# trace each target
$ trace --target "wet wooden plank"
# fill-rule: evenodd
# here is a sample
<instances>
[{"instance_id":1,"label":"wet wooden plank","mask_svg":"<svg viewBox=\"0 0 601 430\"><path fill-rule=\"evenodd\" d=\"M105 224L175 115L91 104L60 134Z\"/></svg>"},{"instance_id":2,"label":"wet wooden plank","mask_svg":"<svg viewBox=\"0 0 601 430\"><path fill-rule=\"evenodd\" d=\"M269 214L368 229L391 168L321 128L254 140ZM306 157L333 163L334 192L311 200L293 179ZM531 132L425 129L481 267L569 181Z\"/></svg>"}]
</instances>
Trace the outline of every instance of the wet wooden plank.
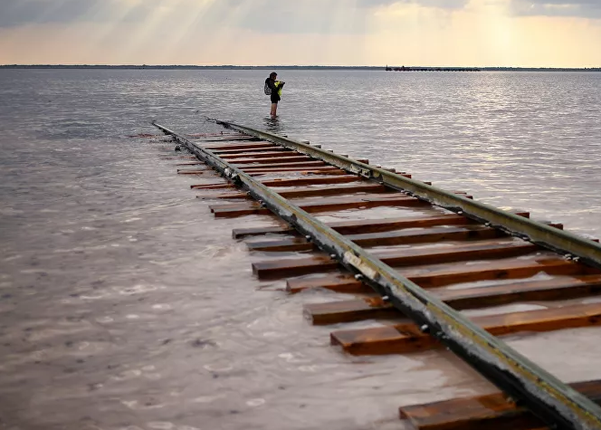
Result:
<instances>
[{"instance_id":1,"label":"wet wooden plank","mask_svg":"<svg viewBox=\"0 0 601 430\"><path fill-rule=\"evenodd\" d=\"M367 182L367 180L355 175L347 175L338 177L320 177L298 178L274 179L261 181L263 185L274 187L282 187L299 186L312 185L335 184L341 184L359 182Z\"/></svg>"},{"instance_id":2,"label":"wet wooden plank","mask_svg":"<svg viewBox=\"0 0 601 430\"><path fill-rule=\"evenodd\" d=\"M408 197L402 194L393 193L382 195L362 195L344 198L320 199L315 201L301 202L297 204L300 208L310 213L314 213L338 210L360 208L368 208L384 206L397 206L408 207L429 206L429 203L420 200L412 197ZM257 204L241 204L221 205L216 205L210 206L216 217L232 217L253 214L264 214L270 212L266 209L261 207Z\"/></svg>"},{"instance_id":3,"label":"wet wooden plank","mask_svg":"<svg viewBox=\"0 0 601 430\"><path fill-rule=\"evenodd\" d=\"M302 237L294 237L285 239L256 242L250 242L246 244L250 251L268 252L294 252L318 250L319 248L313 243L308 241Z\"/></svg>"},{"instance_id":4,"label":"wet wooden plank","mask_svg":"<svg viewBox=\"0 0 601 430\"><path fill-rule=\"evenodd\" d=\"M511 284L483 286L461 290L437 290L436 295L451 306L457 309L468 309L489 306L498 306L517 302L532 301L564 300L601 294L601 275L592 274L565 278L557 278L539 281L516 282ZM576 269L592 271L595 269L586 269L580 265L572 263Z\"/></svg>"},{"instance_id":5,"label":"wet wooden plank","mask_svg":"<svg viewBox=\"0 0 601 430\"><path fill-rule=\"evenodd\" d=\"M311 176L316 176L320 175L327 176L343 176L349 173L341 169L321 168L317 168L315 169L311 169L295 171L294 173L302 175ZM267 172L273 177L274 172ZM255 174L250 174L251 177Z\"/></svg>"},{"instance_id":6,"label":"wet wooden plank","mask_svg":"<svg viewBox=\"0 0 601 430\"><path fill-rule=\"evenodd\" d=\"M235 191L231 192L222 194L200 194L195 196L196 198L201 199L207 199L230 200L252 200L252 197L246 192Z\"/></svg>"},{"instance_id":7,"label":"wet wooden plank","mask_svg":"<svg viewBox=\"0 0 601 430\"><path fill-rule=\"evenodd\" d=\"M208 138L192 139L194 143L202 146L209 145L234 144L252 143L256 142L260 142L260 139L249 136L245 137L238 138L234 137L214 138Z\"/></svg>"},{"instance_id":8,"label":"wet wooden plank","mask_svg":"<svg viewBox=\"0 0 601 430\"><path fill-rule=\"evenodd\" d=\"M253 137L244 133L238 132L229 132L219 131L221 132L209 133L199 133L187 134L188 137L193 138L215 137L224 138L232 137L239 138L249 138Z\"/></svg>"},{"instance_id":9,"label":"wet wooden plank","mask_svg":"<svg viewBox=\"0 0 601 430\"><path fill-rule=\"evenodd\" d=\"M370 319L399 318L404 315L389 304L382 301L381 297L368 297L361 299L345 300L323 303L306 304L303 308L303 315L314 325L326 325Z\"/></svg>"},{"instance_id":10,"label":"wet wooden plank","mask_svg":"<svg viewBox=\"0 0 601 430\"><path fill-rule=\"evenodd\" d=\"M276 152L289 153L294 152L282 147L276 146L271 146L267 145L262 147L246 149L244 148L232 149L210 150L219 156L226 155L237 155L246 153L251 154L258 154L263 153Z\"/></svg>"},{"instance_id":11,"label":"wet wooden plank","mask_svg":"<svg viewBox=\"0 0 601 430\"><path fill-rule=\"evenodd\" d=\"M418 230L387 232L356 235L349 235L348 238L358 245L363 247L386 246L452 241L465 241L498 238L508 236L502 231L481 225L469 226L463 227L457 227L451 226L426 228ZM273 239L266 241L248 243L249 249L262 252L292 252L318 250L315 244L301 238L293 238L289 239ZM561 227L563 225L554 223L550 226Z\"/></svg>"},{"instance_id":12,"label":"wet wooden plank","mask_svg":"<svg viewBox=\"0 0 601 430\"><path fill-rule=\"evenodd\" d=\"M326 272L338 268L338 262L325 255L321 255L308 258L292 259L280 259L258 262L252 264L253 273L255 273L259 279L272 279L293 276L304 275L313 273Z\"/></svg>"},{"instance_id":13,"label":"wet wooden plank","mask_svg":"<svg viewBox=\"0 0 601 430\"><path fill-rule=\"evenodd\" d=\"M311 161L320 161L321 163L325 163L320 160L316 160L310 157L302 155L288 155L290 156L272 157L252 158L248 158L232 159L228 160L229 163L234 165L239 166L250 164L275 164L296 162Z\"/></svg>"},{"instance_id":14,"label":"wet wooden plank","mask_svg":"<svg viewBox=\"0 0 601 430\"><path fill-rule=\"evenodd\" d=\"M533 332L541 332L601 325L601 303L575 305L558 308L536 310L497 315L493 315L469 318L476 324L495 336L499 336L528 331ZM355 355L372 355L415 352L433 348L439 346L438 342L431 336L420 331L418 327L412 324L403 323L392 326L380 327L365 329L338 331L331 333L331 343L342 347L345 351Z\"/></svg>"},{"instance_id":15,"label":"wet wooden plank","mask_svg":"<svg viewBox=\"0 0 601 430\"><path fill-rule=\"evenodd\" d=\"M194 137L188 134L189 138L193 139L195 143L200 144L207 144L207 143L216 145L222 143L229 143L233 142L237 143L248 142L255 142L260 140L256 138L251 136L200 136Z\"/></svg>"},{"instance_id":16,"label":"wet wooden plank","mask_svg":"<svg viewBox=\"0 0 601 430\"><path fill-rule=\"evenodd\" d=\"M272 148L276 148L279 146L269 142L262 142L239 143L220 144L200 145L204 148L213 151L228 150L239 149L249 149Z\"/></svg>"},{"instance_id":17,"label":"wet wooden plank","mask_svg":"<svg viewBox=\"0 0 601 430\"><path fill-rule=\"evenodd\" d=\"M191 185L190 188L195 189L234 189L236 188L233 184L225 182L224 183L220 183L202 184Z\"/></svg>"},{"instance_id":18,"label":"wet wooden plank","mask_svg":"<svg viewBox=\"0 0 601 430\"><path fill-rule=\"evenodd\" d=\"M330 167L318 167L314 168L308 167L303 169L301 168L274 169L270 169L263 171L246 172L249 176L254 177L268 176L272 177L279 174L285 175L289 175L294 174L294 175L313 176L342 176L347 175L347 172L343 170Z\"/></svg>"},{"instance_id":19,"label":"wet wooden plank","mask_svg":"<svg viewBox=\"0 0 601 430\"><path fill-rule=\"evenodd\" d=\"M334 196L357 193L382 193L390 191L390 189L380 184L374 183L366 183L364 184L345 186L315 187L311 188L301 188L292 190L280 191L278 192L282 197L290 199L295 198L300 198L322 196Z\"/></svg>"},{"instance_id":20,"label":"wet wooden plank","mask_svg":"<svg viewBox=\"0 0 601 430\"><path fill-rule=\"evenodd\" d=\"M381 252L373 252L372 254L383 262L394 267L411 266L482 259L504 258L522 255L536 251L540 247L531 243L511 238L506 240L487 240L451 246L437 246L414 249L404 249ZM326 255L318 255L307 258L291 259L278 259L252 263L253 271L260 279L302 275L327 271L337 268L339 263Z\"/></svg>"},{"instance_id":21,"label":"wet wooden plank","mask_svg":"<svg viewBox=\"0 0 601 430\"><path fill-rule=\"evenodd\" d=\"M383 193L389 190L385 186L378 184L366 184L362 185L337 187L318 188L316 187L310 188L301 188L293 190L277 192L284 198L299 198L321 196L328 196L349 194L358 193ZM206 196L211 198L234 199L240 199L247 198L246 193L241 193L229 193L210 196ZM204 195L196 197L204 197Z\"/></svg>"},{"instance_id":22,"label":"wet wooden plank","mask_svg":"<svg viewBox=\"0 0 601 430\"><path fill-rule=\"evenodd\" d=\"M523 430L538 430L547 429L541 421L524 408L519 406L501 392L471 397L458 398L424 404L403 406L399 408L400 419L407 419L416 430L496 430L500 429ZM596 380L568 384L575 390L598 404L601 404L601 381Z\"/></svg>"},{"instance_id":23,"label":"wet wooden plank","mask_svg":"<svg viewBox=\"0 0 601 430\"><path fill-rule=\"evenodd\" d=\"M386 246L408 244L428 243L453 240L460 241L489 239L507 236L504 232L492 228L479 225L474 226L456 227L435 227L418 230L386 232L355 235L351 235L346 238L363 247ZM256 251L267 252L307 251L316 249L314 244L303 239L293 238L295 239L273 240L261 242L253 242L248 244L249 249Z\"/></svg>"},{"instance_id":24,"label":"wet wooden plank","mask_svg":"<svg viewBox=\"0 0 601 430\"><path fill-rule=\"evenodd\" d=\"M496 261L482 261L468 266L453 264L448 265L444 264L422 268L400 268L399 272L404 276L409 278L414 282L424 288L434 288L459 283L492 280L525 278L533 276L541 271L551 275L576 275L585 274L591 269L579 264L572 264L571 262L555 256L544 255L539 258L533 259L503 259Z\"/></svg>"},{"instance_id":25,"label":"wet wooden plank","mask_svg":"<svg viewBox=\"0 0 601 430\"><path fill-rule=\"evenodd\" d=\"M337 168L333 166L323 165L319 166L304 166L292 167L286 166L272 167L270 168L264 167L249 169L247 168L243 169L245 173L249 174L258 173L267 173L276 174L281 173L294 172L298 173L306 171L338 171L343 172L346 176L347 172Z\"/></svg>"},{"instance_id":26,"label":"wet wooden plank","mask_svg":"<svg viewBox=\"0 0 601 430\"><path fill-rule=\"evenodd\" d=\"M227 154L235 154L235 151L245 152L264 151L277 151L279 147L269 142L252 141L250 142L241 142L211 143L206 144L198 141L199 146L212 152L217 155L224 153Z\"/></svg>"},{"instance_id":27,"label":"wet wooden plank","mask_svg":"<svg viewBox=\"0 0 601 430\"><path fill-rule=\"evenodd\" d=\"M334 273L316 277L308 277L288 279L286 283L286 290L291 293L297 293L309 289L322 288L338 292L349 293L369 293L374 291L362 282L355 279L354 275L347 273Z\"/></svg>"},{"instance_id":28,"label":"wet wooden plank","mask_svg":"<svg viewBox=\"0 0 601 430\"><path fill-rule=\"evenodd\" d=\"M601 294L601 275L585 275L580 277L568 278L557 278L541 281L517 282L513 284L486 286L461 290L433 290L432 294L457 310L505 305L517 302L536 301L566 300L581 297L587 297ZM389 304L384 302L378 297L365 297L367 298L304 305L304 315L316 325L332 324L378 318L388 318L402 315Z\"/></svg>"},{"instance_id":29,"label":"wet wooden plank","mask_svg":"<svg viewBox=\"0 0 601 430\"><path fill-rule=\"evenodd\" d=\"M185 134L190 138L216 137L222 138L227 137L237 137L235 138L243 137L247 138L252 136L239 132L227 131L226 132L222 131L218 132L212 133L199 133Z\"/></svg>"},{"instance_id":30,"label":"wet wooden plank","mask_svg":"<svg viewBox=\"0 0 601 430\"><path fill-rule=\"evenodd\" d=\"M318 160L319 161L302 161L281 163L263 164L246 164L240 165L233 163L233 166L243 170L245 172L251 172L257 170L269 169L274 168L274 169L291 168L297 167L301 168L318 167L324 166L322 167L337 168L334 166L332 166Z\"/></svg>"},{"instance_id":31,"label":"wet wooden plank","mask_svg":"<svg viewBox=\"0 0 601 430\"><path fill-rule=\"evenodd\" d=\"M364 233L383 232L407 228L422 228L443 225L462 225L476 222L460 215L450 214L446 215L429 216L393 218L358 220L325 223L329 226L340 233L347 235L359 233ZM253 236L270 233L269 234L279 233L288 234L294 230L289 227L281 227L280 231L271 229L263 233L260 228L246 229L236 229L233 234L235 238L239 238L247 236ZM517 212L516 215L529 217L529 213L525 212Z\"/></svg>"},{"instance_id":32,"label":"wet wooden plank","mask_svg":"<svg viewBox=\"0 0 601 430\"><path fill-rule=\"evenodd\" d=\"M279 157L299 156L297 152L285 150L273 151L269 151L261 150L259 151L253 151L233 153L226 153L220 152L219 157L230 162L237 159L254 158Z\"/></svg>"},{"instance_id":33,"label":"wet wooden plank","mask_svg":"<svg viewBox=\"0 0 601 430\"><path fill-rule=\"evenodd\" d=\"M530 277L540 272L544 272L550 275L574 276L594 273L594 269L556 257L543 256L539 258L522 260L510 259L505 259L479 262L468 266L462 263L444 264L429 266L425 268L401 268L398 272L423 288L440 287L456 283L481 281L486 280L515 279ZM316 288L322 288L340 292L367 292L371 290L355 279L352 274L339 274L308 278L291 279L287 281L287 290L292 293L296 293L305 289Z\"/></svg>"},{"instance_id":34,"label":"wet wooden plank","mask_svg":"<svg viewBox=\"0 0 601 430\"><path fill-rule=\"evenodd\" d=\"M270 234L299 234L296 230L288 225L284 225L280 226L260 227L253 228L232 229L232 237L235 239L246 237L263 235Z\"/></svg>"},{"instance_id":35,"label":"wet wooden plank","mask_svg":"<svg viewBox=\"0 0 601 430\"><path fill-rule=\"evenodd\" d=\"M404 230L399 231L368 233L349 235L346 238L363 247L384 246L408 244L428 243L442 241L460 241L489 239L507 236L505 233L499 230L481 225L472 225L456 226L447 225L441 226L424 227L422 230L417 231L413 230L408 231Z\"/></svg>"},{"instance_id":36,"label":"wet wooden plank","mask_svg":"<svg viewBox=\"0 0 601 430\"><path fill-rule=\"evenodd\" d=\"M369 232L388 231L405 228L414 228L438 225L455 225L471 223L474 222L463 216L450 214L449 215L433 216L424 216L413 218L408 217L398 218L390 218L370 220L357 220L325 223L330 227L342 234L352 234L358 231ZM292 227L281 227L278 231L270 227L264 231L260 228L242 229L235 229L233 232L233 238L240 238L248 236L255 236L265 234L276 234L274 233L288 234L295 231Z\"/></svg>"},{"instance_id":37,"label":"wet wooden plank","mask_svg":"<svg viewBox=\"0 0 601 430\"><path fill-rule=\"evenodd\" d=\"M254 137L243 133L235 132L222 132L218 133L203 133L187 134L188 138L199 139L207 139L207 141L218 141L227 140L225 141L234 140L242 140L257 139Z\"/></svg>"}]
</instances>

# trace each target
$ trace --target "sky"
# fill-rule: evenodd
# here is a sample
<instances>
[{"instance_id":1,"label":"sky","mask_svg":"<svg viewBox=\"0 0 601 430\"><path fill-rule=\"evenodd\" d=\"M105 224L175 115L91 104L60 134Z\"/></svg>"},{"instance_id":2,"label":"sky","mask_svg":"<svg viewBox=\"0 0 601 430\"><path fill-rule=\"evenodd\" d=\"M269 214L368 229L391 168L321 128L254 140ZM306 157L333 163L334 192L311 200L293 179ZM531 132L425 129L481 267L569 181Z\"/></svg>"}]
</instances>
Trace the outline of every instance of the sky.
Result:
<instances>
[{"instance_id":1,"label":"sky","mask_svg":"<svg viewBox=\"0 0 601 430\"><path fill-rule=\"evenodd\" d=\"M0 64L85 64L272 65L404 66L601 67L601 0L0 0Z\"/></svg>"}]
</instances>

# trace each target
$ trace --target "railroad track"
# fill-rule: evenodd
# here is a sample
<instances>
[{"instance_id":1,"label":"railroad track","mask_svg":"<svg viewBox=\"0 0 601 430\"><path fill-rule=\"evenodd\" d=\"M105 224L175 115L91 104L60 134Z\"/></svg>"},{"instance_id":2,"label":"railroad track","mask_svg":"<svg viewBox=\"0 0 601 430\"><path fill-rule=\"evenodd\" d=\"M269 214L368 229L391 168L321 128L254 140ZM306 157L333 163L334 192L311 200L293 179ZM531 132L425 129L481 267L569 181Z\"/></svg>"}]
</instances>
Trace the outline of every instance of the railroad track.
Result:
<instances>
[{"instance_id":1,"label":"railroad track","mask_svg":"<svg viewBox=\"0 0 601 430\"><path fill-rule=\"evenodd\" d=\"M601 325L601 304L581 300L601 293L601 246L595 241L564 232L561 225L530 220L528 212L508 212L474 201L467 193L445 191L401 173L335 154L320 147L226 122L214 120L231 132L186 137L158 124L152 123L189 152L180 174L200 174L212 168L224 177L220 182L191 186L205 197L224 201L209 206L215 217L277 216L287 223L277 227L234 229L233 238L247 240L251 251L274 252L273 258L253 264L253 272L261 279L286 279L289 293L318 288L354 294L357 299L306 305L303 312L313 324L334 324L371 319L383 320L380 327L332 331L330 341L351 355L400 354L446 347L499 387L499 394L400 407L400 416L418 429L601 429L601 381L585 381L568 386L505 344L500 337L507 334ZM536 300L549 303L548 308L468 318L460 310L491 307ZM358 219L325 223L314 216L355 209ZM288 259L282 253L307 253Z\"/></svg>"}]
</instances>

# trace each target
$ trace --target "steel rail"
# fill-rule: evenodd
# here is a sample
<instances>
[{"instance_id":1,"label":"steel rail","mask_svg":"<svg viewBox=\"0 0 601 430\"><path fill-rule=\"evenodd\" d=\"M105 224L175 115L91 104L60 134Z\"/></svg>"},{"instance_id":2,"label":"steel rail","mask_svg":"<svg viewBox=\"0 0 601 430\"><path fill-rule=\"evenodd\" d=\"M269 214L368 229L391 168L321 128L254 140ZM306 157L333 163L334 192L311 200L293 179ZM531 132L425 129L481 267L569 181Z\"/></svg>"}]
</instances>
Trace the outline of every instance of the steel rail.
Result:
<instances>
[{"instance_id":1,"label":"steel rail","mask_svg":"<svg viewBox=\"0 0 601 430\"><path fill-rule=\"evenodd\" d=\"M396 190L404 192L441 207L491 225L508 233L565 255L569 258L582 261L601 269L601 245L591 240L502 210L446 191L437 187L393 173L387 170L366 164L356 160L333 153L309 144L229 122L217 120L211 120L223 126L297 151L336 166L347 171L375 180Z\"/></svg>"},{"instance_id":2,"label":"steel rail","mask_svg":"<svg viewBox=\"0 0 601 430\"><path fill-rule=\"evenodd\" d=\"M526 407L552 428L576 430L601 430L601 408L593 402L556 378L459 313L448 306L352 242L241 170L221 159L213 152L196 144L184 137L165 127L153 122L155 126L184 146L191 152L221 173L274 213L292 225L343 266L356 274L356 278L366 282L395 307L416 322L424 332L428 332L506 393Z\"/></svg>"}]
</instances>

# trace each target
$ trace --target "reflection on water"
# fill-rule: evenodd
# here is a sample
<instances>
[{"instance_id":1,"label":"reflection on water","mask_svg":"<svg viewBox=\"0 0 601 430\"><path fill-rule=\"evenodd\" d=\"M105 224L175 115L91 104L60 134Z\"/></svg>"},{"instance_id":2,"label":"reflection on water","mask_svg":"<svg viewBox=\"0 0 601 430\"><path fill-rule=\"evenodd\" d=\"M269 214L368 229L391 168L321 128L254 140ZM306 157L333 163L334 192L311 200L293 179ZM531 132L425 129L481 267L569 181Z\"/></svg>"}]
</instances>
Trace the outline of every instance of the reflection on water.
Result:
<instances>
[{"instance_id":1,"label":"reflection on water","mask_svg":"<svg viewBox=\"0 0 601 430\"><path fill-rule=\"evenodd\" d=\"M279 117L272 118L267 116L264 120L264 129L269 132L274 134L278 134L282 131L282 127L280 123Z\"/></svg>"},{"instance_id":2,"label":"reflection on water","mask_svg":"<svg viewBox=\"0 0 601 430\"><path fill-rule=\"evenodd\" d=\"M354 71L287 71L287 81L294 82L280 104L276 121L264 117L263 71L144 71L78 70L0 71L0 336L0 425L9 429L282 429L401 429L396 412L399 405L483 392L492 388L446 352L437 351L404 356L352 358L329 346L329 331L340 327L311 327L302 318L302 305L349 297L315 290L288 297L282 281L260 282L252 276L251 263L260 257L248 254L245 244L231 239L232 228L274 224L273 220L257 216L215 220L207 207L213 201L195 199L188 185L220 182L218 175L207 173L194 177L176 175L174 144L154 130L148 122L155 118L171 128L191 133L219 132L224 129L204 120L201 114L307 140L342 153L371 158L371 162L393 167L452 190L464 190L497 205L531 210L534 217L563 222L568 230L601 236L601 168L597 162L601 130L597 112L601 101L600 73L555 73L403 74ZM509 338L512 344L566 380L598 377L599 342L589 342L597 328ZM405 216L398 208L377 208L360 214L365 218ZM335 215L319 214L327 222L358 218L354 210Z\"/></svg>"}]
</instances>

